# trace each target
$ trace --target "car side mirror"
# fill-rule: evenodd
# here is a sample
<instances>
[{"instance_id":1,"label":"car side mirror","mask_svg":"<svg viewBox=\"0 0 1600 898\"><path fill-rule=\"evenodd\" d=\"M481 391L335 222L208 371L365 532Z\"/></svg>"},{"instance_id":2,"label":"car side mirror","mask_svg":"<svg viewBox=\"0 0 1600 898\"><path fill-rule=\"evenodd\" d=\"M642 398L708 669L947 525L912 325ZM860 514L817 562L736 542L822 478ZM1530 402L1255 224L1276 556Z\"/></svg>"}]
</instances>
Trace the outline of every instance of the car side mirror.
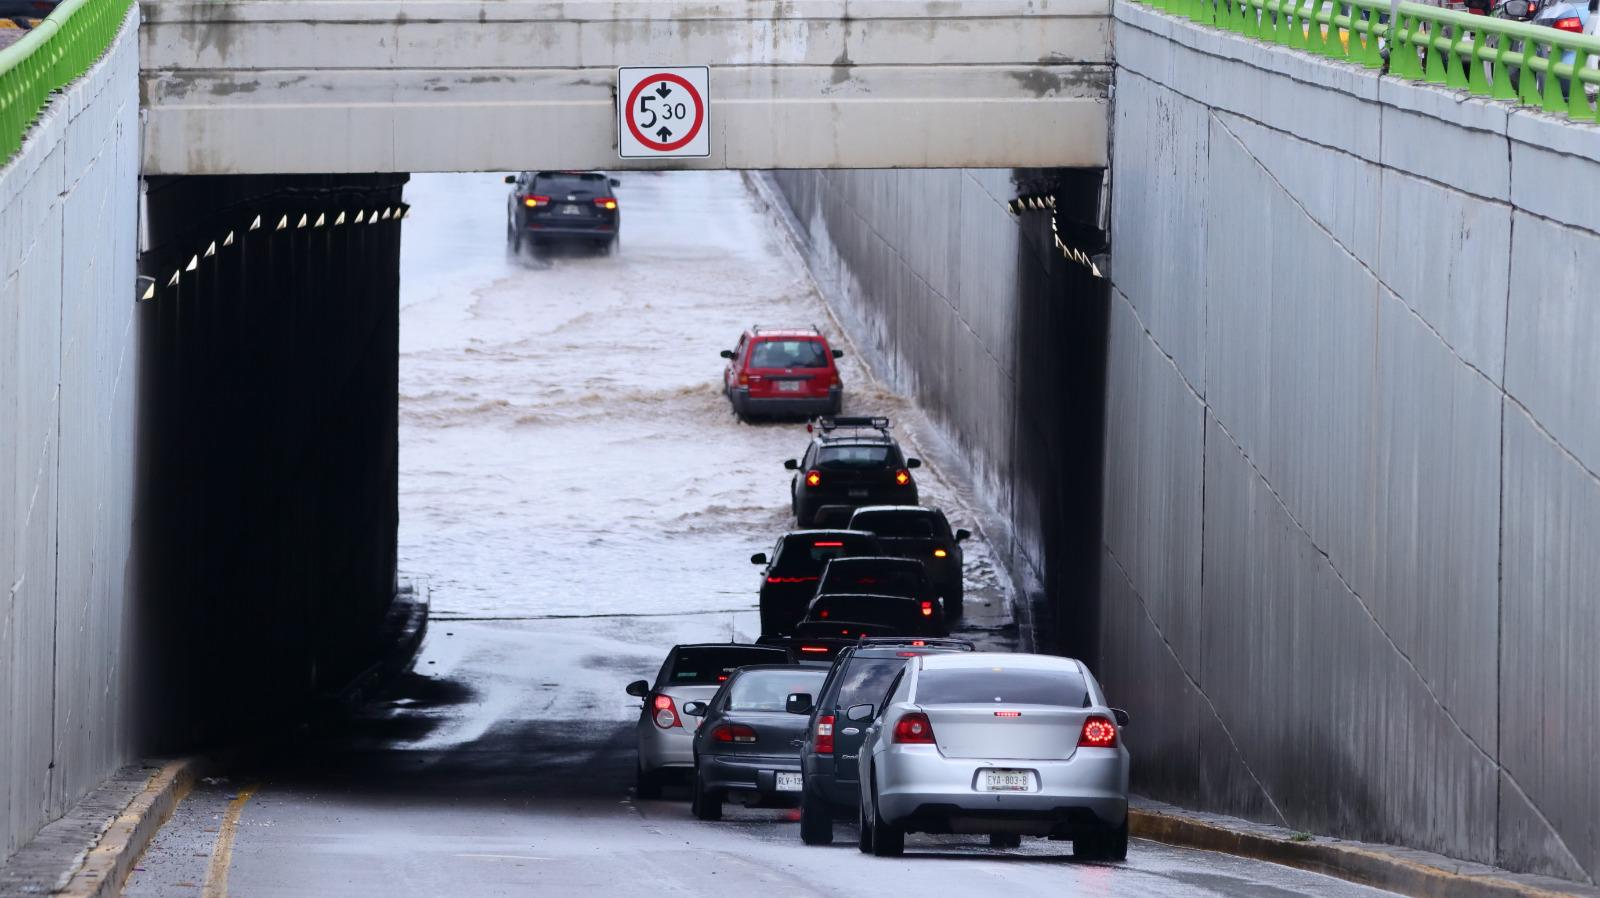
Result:
<instances>
[{"instance_id":1,"label":"car side mirror","mask_svg":"<svg viewBox=\"0 0 1600 898\"><path fill-rule=\"evenodd\" d=\"M1130 721L1130 716L1125 710L1114 708L1111 710L1116 722L1119 727L1125 727L1129 725Z\"/></svg>"},{"instance_id":2,"label":"car side mirror","mask_svg":"<svg viewBox=\"0 0 1600 898\"><path fill-rule=\"evenodd\" d=\"M847 720L854 721L860 721L867 720L873 717L875 713L875 707L871 704L859 704L851 707L847 710L845 715Z\"/></svg>"},{"instance_id":3,"label":"car side mirror","mask_svg":"<svg viewBox=\"0 0 1600 898\"><path fill-rule=\"evenodd\" d=\"M922 467L922 461L918 458L908 458L906 464L908 469L914 469Z\"/></svg>"},{"instance_id":4,"label":"car side mirror","mask_svg":"<svg viewBox=\"0 0 1600 898\"><path fill-rule=\"evenodd\" d=\"M798 470L799 464L798 460L794 459L786 459L783 464L784 468L788 470Z\"/></svg>"},{"instance_id":5,"label":"car side mirror","mask_svg":"<svg viewBox=\"0 0 1600 898\"><path fill-rule=\"evenodd\" d=\"M792 693L787 696L785 710L792 714L810 714L814 707L812 695L807 693Z\"/></svg>"},{"instance_id":6,"label":"car side mirror","mask_svg":"<svg viewBox=\"0 0 1600 898\"><path fill-rule=\"evenodd\" d=\"M955 538L958 543L969 539L972 535L970 531L966 529L957 529L955 533Z\"/></svg>"},{"instance_id":7,"label":"car side mirror","mask_svg":"<svg viewBox=\"0 0 1600 898\"><path fill-rule=\"evenodd\" d=\"M628 695L642 698L647 696L650 691L650 685L648 681L643 680L640 680L629 683L624 689Z\"/></svg>"},{"instance_id":8,"label":"car side mirror","mask_svg":"<svg viewBox=\"0 0 1600 898\"><path fill-rule=\"evenodd\" d=\"M764 565L768 563L768 559L766 553L754 553L750 559L751 563L757 565Z\"/></svg>"},{"instance_id":9,"label":"car side mirror","mask_svg":"<svg viewBox=\"0 0 1600 898\"><path fill-rule=\"evenodd\" d=\"M621 181L617 178L613 177L609 179L609 183L611 187L616 187L621 186Z\"/></svg>"},{"instance_id":10,"label":"car side mirror","mask_svg":"<svg viewBox=\"0 0 1600 898\"><path fill-rule=\"evenodd\" d=\"M833 349L831 353L833 359L839 359L844 357L844 351L837 349Z\"/></svg>"},{"instance_id":11,"label":"car side mirror","mask_svg":"<svg viewBox=\"0 0 1600 898\"><path fill-rule=\"evenodd\" d=\"M721 358L730 359L730 360L735 358L735 353L731 350L722 350L720 353Z\"/></svg>"},{"instance_id":12,"label":"car side mirror","mask_svg":"<svg viewBox=\"0 0 1600 898\"><path fill-rule=\"evenodd\" d=\"M691 701L684 704L682 708L682 713L687 716L700 718L705 716L707 708L707 703L700 701Z\"/></svg>"},{"instance_id":13,"label":"car side mirror","mask_svg":"<svg viewBox=\"0 0 1600 898\"><path fill-rule=\"evenodd\" d=\"M509 184L515 184L517 181L517 177L513 175L506 175L504 178L504 183Z\"/></svg>"}]
</instances>

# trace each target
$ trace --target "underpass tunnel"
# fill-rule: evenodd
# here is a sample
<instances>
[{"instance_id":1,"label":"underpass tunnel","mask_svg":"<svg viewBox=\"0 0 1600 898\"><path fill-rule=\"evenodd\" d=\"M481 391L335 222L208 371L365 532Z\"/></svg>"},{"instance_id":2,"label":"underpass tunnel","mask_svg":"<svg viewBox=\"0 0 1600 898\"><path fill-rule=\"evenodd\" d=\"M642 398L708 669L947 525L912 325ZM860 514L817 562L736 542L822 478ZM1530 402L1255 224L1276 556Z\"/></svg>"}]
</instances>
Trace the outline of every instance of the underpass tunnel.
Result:
<instances>
[{"instance_id":1,"label":"underpass tunnel","mask_svg":"<svg viewBox=\"0 0 1600 898\"><path fill-rule=\"evenodd\" d=\"M138 607L133 609L141 703L136 725L149 751L168 751L271 734L306 716L310 698L342 685L377 659L385 616L395 591L397 303L403 176L196 177L147 179L145 189L138 333L140 373L137 520Z\"/></svg>"}]
</instances>

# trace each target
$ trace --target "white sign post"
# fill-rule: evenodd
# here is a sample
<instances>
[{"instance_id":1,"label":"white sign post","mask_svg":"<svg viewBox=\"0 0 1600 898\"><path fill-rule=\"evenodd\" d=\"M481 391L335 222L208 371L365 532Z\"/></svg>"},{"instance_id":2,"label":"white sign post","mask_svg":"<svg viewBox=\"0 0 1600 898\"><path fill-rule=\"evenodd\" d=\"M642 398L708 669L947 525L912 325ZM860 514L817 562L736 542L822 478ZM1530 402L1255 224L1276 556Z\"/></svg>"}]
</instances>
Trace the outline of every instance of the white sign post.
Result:
<instances>
[{"instance_id":1,"label":"white sign post","mask_svg":"<svg viewBox=\"0 0 1600 898\"><path fill-rule=\"evenodd\" d=\"M623 67L618 69L618 106L617 151L620 158L709 157L710 108L709 68L705 66L681 67Z\"/></svg>"}]
</instances>

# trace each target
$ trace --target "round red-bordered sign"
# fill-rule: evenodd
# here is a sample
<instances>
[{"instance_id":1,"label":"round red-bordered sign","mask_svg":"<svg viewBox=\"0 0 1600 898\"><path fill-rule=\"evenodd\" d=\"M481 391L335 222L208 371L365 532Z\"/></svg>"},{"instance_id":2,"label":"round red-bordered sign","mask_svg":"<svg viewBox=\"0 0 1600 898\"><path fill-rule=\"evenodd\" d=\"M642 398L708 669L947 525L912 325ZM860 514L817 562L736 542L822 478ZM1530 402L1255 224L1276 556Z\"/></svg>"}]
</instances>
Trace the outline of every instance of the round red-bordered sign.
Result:
<instances>
[{"instance_id":1,"label":"round red-bordered sign","mask_svg":"<svg viewBox=\"0 0 1600 898\"><path fill-rule=\"evenodd\" d=\"M683 147L695 138L702 126L705 118L704 102L699 93L689 81L673 73L662 72L650 75L639 81L630 93L624 111L624 119L632 136L647 149L663 152L669 152ZM634 118L636 101L647 85L665 81L683 88L692 99L695 111L693 121L686 134L676 139L664 143L643 133Z\"/></svg>"}]
</instances>

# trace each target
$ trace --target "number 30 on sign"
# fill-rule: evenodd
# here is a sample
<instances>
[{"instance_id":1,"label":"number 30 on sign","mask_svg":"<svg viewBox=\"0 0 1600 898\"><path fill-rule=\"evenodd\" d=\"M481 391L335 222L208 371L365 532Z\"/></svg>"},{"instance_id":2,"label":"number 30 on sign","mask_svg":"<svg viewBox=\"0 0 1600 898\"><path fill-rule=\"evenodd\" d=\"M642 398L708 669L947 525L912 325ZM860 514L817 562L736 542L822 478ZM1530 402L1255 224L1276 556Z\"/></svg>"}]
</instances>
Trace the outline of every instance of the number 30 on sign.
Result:
<instances>
[{"instance_id":1,"label":"number 30 on sign","mask_svg":"<svg viewBox=\"0 0 1600 898\"><path fill-rule=\"evenodd\" d=\"M617 149L620 158L709 157L710 107L708 66L682 67L623 67L618 69L618 110Z\"/></svg>"}]
</instances>

